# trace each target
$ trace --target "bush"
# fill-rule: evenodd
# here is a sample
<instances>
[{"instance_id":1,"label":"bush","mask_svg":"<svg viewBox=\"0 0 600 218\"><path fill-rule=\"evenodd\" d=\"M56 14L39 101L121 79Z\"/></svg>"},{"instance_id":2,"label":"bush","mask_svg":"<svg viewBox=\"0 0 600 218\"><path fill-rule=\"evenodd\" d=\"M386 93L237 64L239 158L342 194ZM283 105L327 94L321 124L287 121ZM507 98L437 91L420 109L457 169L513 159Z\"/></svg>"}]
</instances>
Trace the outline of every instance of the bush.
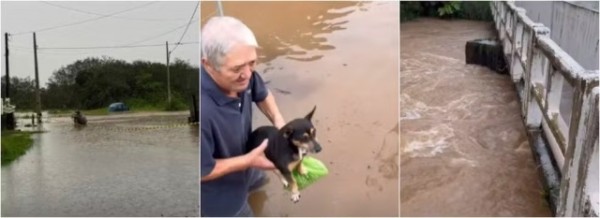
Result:
<instances>
[{"instance_id":1,"label":"bush","mask_svg":"<svg viewBox=\"0 0 600 218\"><path fill-rule=\"evenodd\" d=\"M183 110L187 109L187 105L184 103L179 99L172 99L171 103L167 103L165 109L167 111L176 111Z\"/></svg>"},{"instance_id":2,"label":"bush","mask_svg":"<svg viewBox=\"0 0 600 218\"><path fill-rule=\"evenodd\" d=\"M420 2L411 1L407 2L403 1L404 2L400 2L400 14L401 22L407 21L415 19L420 16L423 11L423 9Z\"/></svg>"},{"instance_id":3,"label":"bush","mask_svg":"<svg viewBox=\"0 0 600 218\"><path fill-rule=\"evenodd\" d=\"M459 13L459 18L472 20L489 21L493 21L493 18L490 7L490 2L486 1L470 1L468 2L463 2L461 6L461 13Z\"/></svg>"},{"instance_id":4,"label":"bush","mask_svg":"<svg viewBox=\"0 0 600 218\"><path fill-rule=\"evenodd\" d=\"M490 7L490 1L426 1L424 2L401 2L400 6L401 8L401 22L415 19L421 16L428 17L437 17L447 19L451 19L455 18L462 19L486 21L492 21L492 17Z\"/></svg>"},{"instance_id":5,"label":"bush","mask_svg":"<svg viewBox=\"0 0 600 218\"><path fill-rule=\"evenodd\" d=\"M444 2L442 6L438 8L437 7L438 15L438 16L443 18L454 17L460 12L460 6L461 4L462 3L453 1L454 2Z\"/></svg>"}]
</instances>

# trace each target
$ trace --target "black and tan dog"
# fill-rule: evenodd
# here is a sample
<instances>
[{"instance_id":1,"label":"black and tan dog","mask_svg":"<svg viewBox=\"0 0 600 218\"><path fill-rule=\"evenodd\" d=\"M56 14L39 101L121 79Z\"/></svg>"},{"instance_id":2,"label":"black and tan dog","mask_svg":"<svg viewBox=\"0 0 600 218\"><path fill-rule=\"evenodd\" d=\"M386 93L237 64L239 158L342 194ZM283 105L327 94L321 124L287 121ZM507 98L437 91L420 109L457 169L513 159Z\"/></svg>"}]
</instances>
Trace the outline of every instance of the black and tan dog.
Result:
<instances>
[{"instance_id":1,"label":"black and tan dog","mask_svg":"<svg viewBox=\"0 0 600 218\"><path fill-rule=\"evenodd\" d=\"M316 108L316 105L311 112L303 118L294 119L280 129L273 126L263 126L256 129L252 132L247 143L248 149L254 149L267 138L269 139L267 148L264 150L266 157L277 167L274 171L281 180L286 189L289 185L292 193L291 200L295 203L299 201L300 195L297 184L292 174L293 169L297 169L300 174L306 175L306 170L302 168L301 162L303 158L308 152L317 153L322 149L316 138L316 130L311 120Z\"/></svg>"}]
</instances>

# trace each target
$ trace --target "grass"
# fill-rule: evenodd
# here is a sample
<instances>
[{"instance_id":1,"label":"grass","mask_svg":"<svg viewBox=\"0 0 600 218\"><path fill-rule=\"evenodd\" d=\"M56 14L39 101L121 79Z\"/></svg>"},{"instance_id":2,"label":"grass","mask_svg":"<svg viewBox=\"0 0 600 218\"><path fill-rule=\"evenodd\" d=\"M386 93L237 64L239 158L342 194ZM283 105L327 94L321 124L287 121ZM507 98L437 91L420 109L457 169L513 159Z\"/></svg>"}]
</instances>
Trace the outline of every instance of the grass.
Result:
<instances>
[{"instance_id":1,"label":"grass","mask_svg":"<svg viewBox=\"0 0 600 218\"><path fill-rule=\"evenodd\" d=\"M5 131L2 131L1 138L2 136L1 143L1 165L3 166L7 165L11 163L18 158L26 153L33 143L33 139L31 137L32 132Z\"/></svg>"},{"instance_id":2,"label":"grass","mask_svg":"<svg viewBox=\"0 0 600 218\"><path fill-rule=\"evenodd\" d=\"M85 115L108 115L109 113L107 109L105 108L99 108L97 109L85 110L81 110L81 112ZM50 110L49 113L55 116L62 117L67 116L71 116L75 110L73 109L71 110Z\"/></svg>"},{"instance_id":3,"label":"grass","mask_svg":"<svg viewBox=\"0 0 600 218\"><path fill-rule=\"evenodd\" d=\"M187 110L187 106L183 105L177 105L174 110L173 107L169 107L165 104L161 105L154 105L147 104L143 105L138 105L130 106L130 110L127 113L155 112L168 111L180 111ZM98 109L85 110L81 110L81 113L86 116L99 115L106 115L110 114L107 108L96 108ZM69 116L76 110L50 110L49 113L59 117Z\"/></svg>"}]
</instances>

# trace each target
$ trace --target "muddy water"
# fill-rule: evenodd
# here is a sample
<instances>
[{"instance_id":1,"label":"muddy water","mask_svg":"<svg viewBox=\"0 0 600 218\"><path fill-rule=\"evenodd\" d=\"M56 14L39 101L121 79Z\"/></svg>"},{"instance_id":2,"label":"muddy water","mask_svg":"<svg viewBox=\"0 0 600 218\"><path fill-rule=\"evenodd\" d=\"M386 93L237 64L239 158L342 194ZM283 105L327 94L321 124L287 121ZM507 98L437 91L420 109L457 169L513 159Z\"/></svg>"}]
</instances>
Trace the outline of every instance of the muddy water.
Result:
<instances>
[{"instance_id":1,"label":"muddy water","mask_svg":"<svg viewBox=\"0 0 600 218\"><path fill-rule=\"evenodd\" d=\"M170 128L164 128L165 124L186 123L187 114L147 114L139 115L90 116L86 127L76 128L68 117L58 118L46 117L43 127L47 132L33 135L34 143L28 152L10 165L2 167L2 216L198 216L198 188L197 184L198 172L198 127L174 126Z\"/></svg>"},{"instance_id":2,"label":"muddy water","mask_svg":"<svg viewBox=\"0 0 600 218\"><path fill-rule=\"evenodd\" d=\"M259 52L261 63L257 68L274 94L284 117L288 120L305 115L317 104L314 120L323 151L313 156L324 162L330 171L329 175L322 180L302 191L302 199L294 205L274 174L268 173L271 181L263 190L250 196L251 205L257 216L398 216L398 116L398 45L399 6L397 2L263 2L259 3L223 2L225 14L240 18L253 29L262 48ZM214 4L202 2L202 18L215 11ZM254 126L264 125L269 122L255 109Z\"/></svg>"},{"instance_id":3,"label":"muddy water","mask_svg":"<svg viewBox=\"0 0 600 218\"><path fill-rule=\"evenodd\" d=\"M492 24L470 21L446 21L430 19L423 19L401 24L401 113L400 154L401 182L401 216L551 216L550 211L544 200L544 194L529 146L525 129L520 119L520 112L517 94L509 77L497 74L483 67L465 64L463 49L467 40L492 36Z\"/></svg>"}]
</instances>

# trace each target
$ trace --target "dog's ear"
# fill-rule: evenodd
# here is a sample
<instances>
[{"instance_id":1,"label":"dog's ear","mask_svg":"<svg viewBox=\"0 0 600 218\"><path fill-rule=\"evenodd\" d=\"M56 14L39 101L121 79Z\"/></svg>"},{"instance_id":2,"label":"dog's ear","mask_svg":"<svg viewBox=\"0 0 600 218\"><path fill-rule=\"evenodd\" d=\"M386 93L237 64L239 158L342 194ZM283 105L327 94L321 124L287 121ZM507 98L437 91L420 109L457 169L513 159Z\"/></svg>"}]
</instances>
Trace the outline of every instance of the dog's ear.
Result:
<instances>
[{"instance_id":1,"label":"dog's ear","mask_svg":"<svg viewBox=\"0 0 600 218\"><path fill-rule=\"evenodd\" d=\"M316 109L316 105L315 105L311 112L305 116L305 119L310 120L311 120Z\"/></svg>"},{"instance_id":2,"label":"dog's ear","mask_svg":"<svg viewBox=\"0 0 600 218\"><path fill-rule=\"evenodd\" d=\"M290 137L293 132L293 129L290 127L284 127L283 126L284 130L283 134L286 139Z\"/></svg>"}]
</instances>

